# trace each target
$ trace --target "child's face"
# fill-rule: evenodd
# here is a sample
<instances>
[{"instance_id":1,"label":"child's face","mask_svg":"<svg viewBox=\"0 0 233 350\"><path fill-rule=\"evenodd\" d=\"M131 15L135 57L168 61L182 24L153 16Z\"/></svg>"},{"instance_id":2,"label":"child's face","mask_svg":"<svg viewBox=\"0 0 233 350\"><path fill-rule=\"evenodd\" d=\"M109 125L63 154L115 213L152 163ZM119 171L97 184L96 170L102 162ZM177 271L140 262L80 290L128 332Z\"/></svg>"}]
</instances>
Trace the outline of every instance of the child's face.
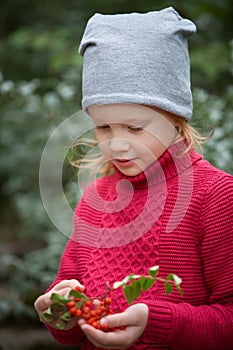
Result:
<instances>
[{"instance_id":1,"label":"child's face","mask_svg":"<svg viewBox=\"0 0 233 350\"><path fill-rule=\"evenodd\" d=\"M174 119L167 112L136 104L107 104L105 105L95 105L88 108L88 112L94 122L96 135L99 146L105 157L115 165L119 171L128 176L135 176L142 172L159 158L174 141L177 135Z\"/></svg>"}]
</instances>

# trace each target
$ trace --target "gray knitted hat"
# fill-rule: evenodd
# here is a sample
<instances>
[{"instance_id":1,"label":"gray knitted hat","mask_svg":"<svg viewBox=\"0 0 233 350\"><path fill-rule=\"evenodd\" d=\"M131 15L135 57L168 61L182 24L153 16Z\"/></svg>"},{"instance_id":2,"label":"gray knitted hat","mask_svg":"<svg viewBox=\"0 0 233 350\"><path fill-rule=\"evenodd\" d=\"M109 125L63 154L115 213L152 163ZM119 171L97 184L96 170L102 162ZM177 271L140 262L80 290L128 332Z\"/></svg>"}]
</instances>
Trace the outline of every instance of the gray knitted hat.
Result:
<instances>
[{"instance_id":1,"label":"gray knitted hat","mask_svg":"<svg viewBox=\"0 0 233 350\"><path fill-rule=\"evenodd\" d=\"M93 105L115 103L135 103L155 106L180 116L186 119L190 119L192 115L192 95L190 87L190 65L187 38L197 30L195 24L188 19L184 19L170 6L164 10L145 13L136 13L109 15L95 14L88 22L78 52L84 57L83 64L83 95L82 106L84 110Z\"/></svg>"}]
</instances>

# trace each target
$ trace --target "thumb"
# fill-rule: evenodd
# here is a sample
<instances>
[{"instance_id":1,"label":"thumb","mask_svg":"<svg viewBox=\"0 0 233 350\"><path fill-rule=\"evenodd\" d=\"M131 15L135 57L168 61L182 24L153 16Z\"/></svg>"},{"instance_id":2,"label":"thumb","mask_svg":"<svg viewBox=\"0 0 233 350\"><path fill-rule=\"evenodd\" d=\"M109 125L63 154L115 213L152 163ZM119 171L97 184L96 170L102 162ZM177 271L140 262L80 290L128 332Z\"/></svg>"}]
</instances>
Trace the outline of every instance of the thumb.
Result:
<instances>
[{"instance_id":1,"label":"thumb","mask_svg":"<svg viewBox=\"0 0 233 350\"><path fill-rule=\"evenodd\" d=\"M123 312L110 315L103 317L100 321L101 327L105 324L110 328L116 327L127 326L138 326L142 324L143 321L143 323L147 322L148 314L148 307L146 304L142 303L138 303L130 306Z\"/></svg>"},{"instance_id":2,"label":"thumb","mask_svg":"<svg viewBox=\"0 0 233 350\"><path fill-rule=\"evenodd\" d=\"M129 319L127 314L125 313L117 313L115 314L106 316L100 319L100 325L104 328L113 328L123 326L125 326L129 324Z\"/></svg>"}]
</instances>

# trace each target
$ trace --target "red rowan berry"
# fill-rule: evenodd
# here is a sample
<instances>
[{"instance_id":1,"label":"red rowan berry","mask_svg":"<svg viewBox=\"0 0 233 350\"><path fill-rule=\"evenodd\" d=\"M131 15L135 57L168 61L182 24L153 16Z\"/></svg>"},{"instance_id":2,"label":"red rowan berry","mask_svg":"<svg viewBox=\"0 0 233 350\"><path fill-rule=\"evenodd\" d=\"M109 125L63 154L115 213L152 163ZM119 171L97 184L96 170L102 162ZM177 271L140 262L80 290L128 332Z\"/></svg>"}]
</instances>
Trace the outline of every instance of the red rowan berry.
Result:
<instances>
[{"instance_id":1,"label":"red rowan berry","mask_svg":"<svg viewBox=\"0 0 233 350\"><path fill-rule=\"evenodd\" d=\"M112 302L111 298L107 297L105 297L104 302L105 305L110 305Z\"/></svg>"},{"instance_id":2,"label":"red rowan berry","mask_svg":"<svg viewBox=\"0 0 233 350\"><path fill-rule=\"evenodd\" d=\"M106 311L106 307L105 306L101 306L100 309L102 312Z\"/></svg>"},{"instance_id":3,"label":"red rowan berry","mask_svg":"<svg viewBox=\"0 0 233 350\"><path fill-rule=\"evenodd\" d=\"M75 288L76 291L81 292L81 288L78 284Z\"/></svg>"},{"instance_id":4,"label":"red rowan berry","mask_svg":"<svg viewBox=\"0 0 233 350\"><path fill-rule=\"evenodd\" d=\"M110 330L109 329L109 325L106 323L105 323L101 325L101 329L104 331Z\"/></svg>"},{"instance_id":5,"label":"red rowan berry","mask_svg":"<svg viewBox=\"0 0 233 350\"><path fill-rule=\"evenodd\" d=\"M76 316L79 317L81 316L83 312L81 311L83 310L77 309L76 312Z\"/></svg>"},{"instance_id":6,"label":"red rowan berry","mask_svg":"<svg viewBox=\"0 0 233 350\"><path fill-rule=\"evenodd\" d=\"M83 316L85 320L87 320L91 317L90 313L85 313Z\"/></svg>"},{"instance_id":7,"label":"red rowan berry","mask_svg":"<svg viewBox=\"0 0 233 350\"><path fill-rule=\"evenodd\" d=\"M96 327L94 328L101 330L101 326L99 320L97 320L96 323Z\"/></svg>"},{"instance_id":8,"label":"red rowan berry","mask_svg":"<svg viewBox=\"0 0 233 350\"><path fill-rule=\"evenodd\" d=\"M75 316L76 314L76 312L77 310L75 306L70 309L69 310L71 316Z\"/></svg>"},{"instance_id":9,"label":"red rowan berry","mask_svg":"<svg viewBox=\"0 0 233 350\"><path fill-rule=\"evenodd\" d=\"M96 310L91 310L91 314L92 316L96 316L97 315Z\"/></svg>"},{"instance_id":10,"label":"red rowan berry","mask_svg":"<svg viewBox=\"0 0 233 350\"><path fill-rule=\"evenodd\" d=\"M85 305L82 309L83 312L85 313L89 313L90 312L90 308L86 306Z\"/></svg>"},{"instance_id":11,"label":"red rowan berry","mask_svg":"<svg viewBox=\"0 0 233 350\"><path fill-rule=\"evenodd\" d=\"M97 323L98 322L94 321L93 320L92 325L94 328L97 328Z\"/></svg>"},{"instance_id":12,"label":"red rowan berry","mask_svg":"<svg viewBox=\"0 0 233 350\"><path fill-rule=\"evenodd\" d=\"M95 311L96 315L101 315L102 314L102 310L100 309L96 309Z\"/></svg>"},{"instance_id":13,"label":"red rowan berry","mask_svg":"<svg viewBox=\"0 0 233 350\"><path fill-rule=\"evenodd\" d=\"M73 301L69 301L69 303L68 301L66 305L68 309L70 309L74 307L75 306L75 302Z\"/></svg>"}]
</instances>

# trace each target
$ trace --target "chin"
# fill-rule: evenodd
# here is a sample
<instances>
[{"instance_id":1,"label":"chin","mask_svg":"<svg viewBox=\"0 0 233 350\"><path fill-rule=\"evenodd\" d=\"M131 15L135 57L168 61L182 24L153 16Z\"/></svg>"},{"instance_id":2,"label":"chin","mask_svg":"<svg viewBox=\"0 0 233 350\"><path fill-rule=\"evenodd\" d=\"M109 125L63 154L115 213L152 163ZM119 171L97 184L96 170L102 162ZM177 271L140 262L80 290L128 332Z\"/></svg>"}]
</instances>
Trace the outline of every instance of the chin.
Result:
<instances>
[{"instance_id":1,"label":"chin","mask_svg":"<svg viewBox=\"0 0 233 350\"><path fill-rule=\"evenodd\" d=\"M127 170L118 168L118 169L123 175L131 177L134 176L136 176L143 172L143 170L141 169L131 169Z\"/></svg>"}]
</instances>

